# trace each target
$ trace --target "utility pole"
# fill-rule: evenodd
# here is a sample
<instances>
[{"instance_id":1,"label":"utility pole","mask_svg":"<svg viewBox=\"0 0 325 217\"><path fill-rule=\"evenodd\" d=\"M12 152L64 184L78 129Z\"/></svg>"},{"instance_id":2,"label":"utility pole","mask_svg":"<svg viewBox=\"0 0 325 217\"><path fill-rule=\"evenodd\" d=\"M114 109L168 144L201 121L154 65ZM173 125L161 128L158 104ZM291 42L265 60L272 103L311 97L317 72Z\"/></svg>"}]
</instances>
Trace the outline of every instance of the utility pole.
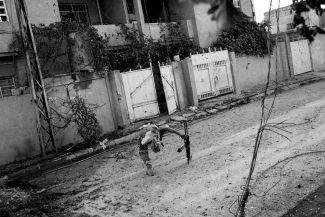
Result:
<instances>
[{"instance_id":1,"label":"utility pole","mask_svg":"<svg viewBox=\"0 0 325 217\"><path fill-rule=\"evenodd\" d=\"M29 21L26 4L25 0L15 0L15 4L16 8L19 25L20 33L22 38L24 50L27 66L27 72L30 82L30 86L35 107L37 115L37 130L39 138L40 146L41 151L43 156L45 156L48 148L54 149L57 153L57 148L55 144L53 127L51 121L50 116L50 112L47 97L40 65L35 42L33 33L31 25Z\"/></svg>"}]
</instances>

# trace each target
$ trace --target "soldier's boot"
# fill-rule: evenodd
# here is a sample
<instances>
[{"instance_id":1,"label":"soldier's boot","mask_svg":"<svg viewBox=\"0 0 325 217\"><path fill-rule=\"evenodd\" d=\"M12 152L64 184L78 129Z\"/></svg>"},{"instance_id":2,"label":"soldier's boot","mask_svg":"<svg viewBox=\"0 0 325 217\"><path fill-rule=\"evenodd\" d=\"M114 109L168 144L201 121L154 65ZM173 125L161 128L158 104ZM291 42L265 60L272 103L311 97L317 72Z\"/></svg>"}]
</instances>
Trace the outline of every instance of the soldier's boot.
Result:
<instances>
[{"instance_id":1,"label":"soldier's boot","mask_svg":"<svg viewBox=\"0 0 325 217\"><path fill-rule=\"evenodd\" d=\"M149 176L154 176L155 174L153 170L152 166L148 160L146 163L146 167L147 169L146 174Z\"/></svg>"}]
</instances>

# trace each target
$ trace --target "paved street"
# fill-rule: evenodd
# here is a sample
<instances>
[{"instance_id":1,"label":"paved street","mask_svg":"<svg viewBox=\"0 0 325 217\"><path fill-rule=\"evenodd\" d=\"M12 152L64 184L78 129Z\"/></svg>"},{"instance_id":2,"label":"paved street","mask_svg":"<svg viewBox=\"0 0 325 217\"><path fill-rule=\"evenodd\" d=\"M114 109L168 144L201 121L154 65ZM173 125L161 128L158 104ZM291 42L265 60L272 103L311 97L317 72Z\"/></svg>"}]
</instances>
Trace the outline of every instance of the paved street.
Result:
<instances>
[{"instance_id":1,"label":"paved street","mask_svg":"<svg viewBox=\"0 0 325 217\"><path fill-rule=\"evenodd\" d=\"M146 176L143 164L138 156L138 151L135 144L129 145L63 170L32 180L33 184L44 187L59 185L48 192L62 195L59 201L65 204L65 212L78 216L121 216L125 217L150 216L158 217L177 216L232 216L229 210L237 199L241 192L241 188L248 174L261 109L259 101L229 110L190 125L190 136L193 159L190 165L186 164L185 152L180 154L175 151L184 143L179 137L169 135L164 138L165 147L161 153L157 154L150 153L156 173L154 177ZM247 216L282 216L300 200L318 187L323 184L325 176L325 82L319 82L281 93L277 98L271 122L275 123L285 121L296 125L285 129L291 132L286 134L290 140L268 131L264 135L252 183L251 193L247 207ZM110 158L120 151L122 159ZM270 96L268 102L274 97Z\"/></svg>"}]
</instances>

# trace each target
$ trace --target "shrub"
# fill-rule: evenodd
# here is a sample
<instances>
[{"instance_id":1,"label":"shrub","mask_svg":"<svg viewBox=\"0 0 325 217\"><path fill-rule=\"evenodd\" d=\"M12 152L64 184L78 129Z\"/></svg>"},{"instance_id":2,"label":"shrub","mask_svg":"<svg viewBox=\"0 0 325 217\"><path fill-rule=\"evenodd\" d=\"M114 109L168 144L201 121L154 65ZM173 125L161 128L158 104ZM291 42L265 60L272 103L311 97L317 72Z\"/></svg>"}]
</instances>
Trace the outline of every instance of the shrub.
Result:
<instances>
[{"instance_id":1,"label":"shrub","mask_svg":"<svg viewBox=\"0 0 325 217\"><path fill-rule=\"evenodd\" d=\"M214 47L226 49L234 52L237 54L241 54L257 56L263 56L268 54L268 34L265 28L268 25L264 24L266 23L260 24L255 23L257 22L244 20L234 24L231 28L227 30L220 34L215 42L210 46ZM271 39L271 43L273 46L274 42ZM270 50L272 51L272 45Z\"/></svg>"}]
</instances>

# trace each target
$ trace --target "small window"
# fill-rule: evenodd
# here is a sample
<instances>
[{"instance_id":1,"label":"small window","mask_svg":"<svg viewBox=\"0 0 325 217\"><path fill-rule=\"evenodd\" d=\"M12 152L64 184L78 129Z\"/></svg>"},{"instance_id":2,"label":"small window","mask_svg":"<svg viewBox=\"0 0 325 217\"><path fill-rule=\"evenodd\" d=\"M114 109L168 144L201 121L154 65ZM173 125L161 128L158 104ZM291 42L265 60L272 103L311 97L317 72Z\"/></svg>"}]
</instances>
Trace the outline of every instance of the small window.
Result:
<instances>
[{"instance_id":1,"label":"small window","mask_svg":"<svg viewBox=\"0 0 325 217\"><path fill-rule=\"evenodd\" d=\"M61 18L62 21L66 21L71 22L71 21L79 23L84 23L89 24L89 17L88 13L87 6L86 4L71 4L66 3L62 4L59 4L59 10Z\"/></svg>"},{"instance_id":2,"label":"small window","mask_svg":"<svg viewBox=\"0 0 325 217\"><path fill-rule=\"evenodd\" d=\"M236 8L240 8L240 0L233 0L233 3Z\"/></svg>"},{"instance_id":3,"label":"small window","mask_svg":"<svg viewBox=\"0 0 325 217\"><path fill-rule=\"evenodd\" d=\"M11 90L15 88L15 81L13 77L3 77L1 78L0 76L0 98L12 96L12 92Z\"/></svg>"},{"instance_id":4,"label":"small window","mask_svg":"<svg viewBox=\"0 0 325 217\"><path fill-rule=\"evenodd\" d=\"M5 0L0 0L0 22L8 22L9 20L7 11L5 3Z\"/></svg>"}]
</instances>

